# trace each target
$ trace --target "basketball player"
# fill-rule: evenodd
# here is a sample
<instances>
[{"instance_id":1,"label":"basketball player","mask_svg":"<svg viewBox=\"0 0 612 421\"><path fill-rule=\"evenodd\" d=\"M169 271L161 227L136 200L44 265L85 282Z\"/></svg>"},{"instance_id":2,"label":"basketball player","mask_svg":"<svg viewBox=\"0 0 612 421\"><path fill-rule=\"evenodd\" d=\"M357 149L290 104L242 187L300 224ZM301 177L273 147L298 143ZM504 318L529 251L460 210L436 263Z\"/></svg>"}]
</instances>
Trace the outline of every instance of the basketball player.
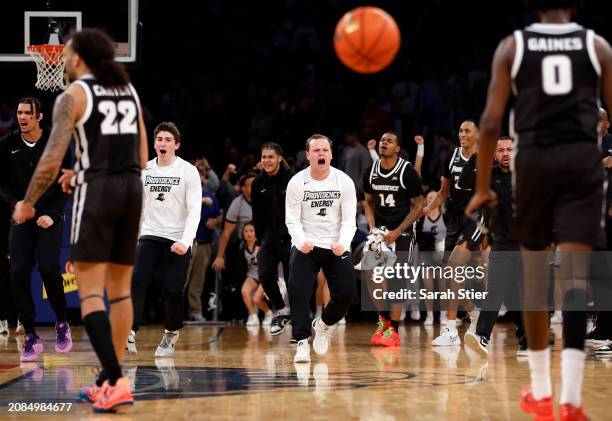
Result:
<instances>
[{"instance_id":1,"label":"basketball player","mask_svg":"<svg viewBox=\"0 0 612 421\"><path fill-rule=\"evenodd\" d=\"M69 352L72 348L71 331L68 322L66 303L60 266L60 257L63 233L64 212L67 196L58 185L53 185L40 199L36 205L37 212L36 219L22 224L11 224L9 238L10 272L10 290L19 319L25 328L24 345L20 361L35 361L43 350L43 343L36 333L34 324L35 318L35 308L32 296L31 283L32 272L36 264L49 299L50 304L56 316L56 352ZM29 97L18 100L17 113L19 128L0 141L0 194L10 206L14 206L25 194L37 163L48 143L49 130L41 125L44 116L41 107L41 102L36 98ZM71 164L71 157L69 153L63 159L62 166L67 167Z\"/></svg>"},{"instance_id":2,"label":"basketball player","mask_svg":"<svg viewBox=\"0 0 612 421\"><path fill-rule=\"evenodd\" d=\"M447 265L454 267L461 266L467 263L471 256L471 252L478 250L482 239L482 231L475 222L464 216L465 207L469 201L472 194L472 186L459 186L459 179L463 169L467 164L471 156L478 151L479 128L476 120L468 119L462 122L459 131L460 147L456 147L445 163L444 174L441 178L441 188L431 204L423 208L423 214L427 215L430 209L440 206L447 201L446 223L447 229L445 251L451 253ZM448 299L446 303L448 309L446 326L431 344L436 346L460 345L461 341L457 329L457 316L458 300ZM475 330L478 316L478 311L469 300L461 300L460 304L469 314L471 322L470 329ZM448 284L455 291L459 285L453 281Z\"/></svg>"},{"instance_id":3,"label":"basketball player","mask_svg":"<svg viewBox=\"0 0 612 421\"><path fill-rule=\"evenodd\" d=\"M505 109L512 89L516 97L513 115L519 150L515 159L515 184L516 238L521 246L524 266L524 302L527 309L524 316L528 344L531 385L524 389L520 399L523 410L539 420L554 419L550 365L550 350L548 346L548 310L542 305L548 289L547 262L536 251L545 249L551 242L554 229L562 255L560 270L563 276L564 303L586 303L586 277L588 256L602 228L603 174L597 140L598 106L600 81L607 104L612 104L612 49L604 39L571 21L578 0L535 0L531 2L538 13L541 21L502 39L494 56L487 103L482 118L482 144L478 159L477 190L466 211L468 215L495 198L490 188L491 166L496 139L499 134ZM564 348L561 355L562 386L559 411L561 420L587 420L580 401L585 357L584 350L586 315L584 311L563 311Z\"/></svg>"},{"instance_id":4,"label":"basketball player","mask_svg":"<svg viewBox=\"0 0 612 421\"><path fill-rule=\"evenodd\" d=\"M73 170L64 170L59 180L64 191L68 192L75 188L71 235L71 257L79 283L79 292L83 322L103 369L96 386L84 388L81 396L92 403L94 412L113 412L122 407L133 404L130 381L122 375L120 363L131 324L133 314L130 287L142 201L142 185L140 179L140 169L145 167L148 155L145 129L138 97L123 66L115 61L112 40L102 31L95 29L83 29L67 42L64 52L66 72L72 83L64 93L56 99L53 116L53 126L47 146L39 162L23 200L17 203L13 216L15 222L22 223L34 217L36 212L33 206L54 181L73 134L75 135L77 161ZM110 325L104 302L105 288L110 306Z\"/></svg>"},{"instance_id":5,"label":"basketball player","mask_svg":"<svg viewBox=\"0 0 612 421\"><path fill-rule=\"evenodd\" d=\"M399 253L398 261L411 264L414 253L415 239L415 229L414 224L420 217L424 202L420 177L409 162L399 157L399 153L401 146L401 140L396 132L386 132L382 135L379 145L380 158L364 172L363 181L365 200L365 212L370 230L383 226L389 230L388 234L384 236L384 241L390 244L395 242L395 252ZM400 346L399 324L403 302L393 302L391 314L387 311L379 312L379 318L378 327L370 342L375 345L392 346ZM397 291L407 285L399 279L387 279L387 289Z\"/></svg>"},{"instance_id":6,"label":"basketball player","mask_svg":"<svg viewBox=\"0 0 612 421\"><path fill-rule=\"evenodd\" d=\"M254 178L251 189L252 213L257 236L261 245L257 255L259 279L275 313L270 329L270 335L280 335L290 320L289 311L286 307L278 285L278 265L282 263L284 279L288 281L291 241L285 222L285 199L287 186L294 173L288 167L283 159L283 152L281 146L276 143L264 143L261 148L261 162L263 171Z\"/></svg>"},{"instance_id":7,"label":"basketball player","mask_svg":"<svg viewBox=\"0 0 612 421\"><path fill-rule=\"evenodd\" d=\"M332 300L324 307L321 318L316 318L311 322L315 333L313 344L314 351L320 355L326 354L329 346L329 329L345 316L355 292L355 282L350 246L356 230L356 208L357 202L354 182L344 173L330 166L332 158L332 142L328 137L320 134L315 134L307 139L305 148L310 166L296 174L288 183L286 195L286 223L292 242L289 284L288 284L293 336L297 343L296 353L294 357L294 363L310 363L310 348L308 340L311 333L310 318L310 302L317 279L317 274L321 268L327 278Z\"/></svg>"},{"instance_id":8,"label":"basketball player","mask_svg":"<svg viewBox=\"0 0 612 421\"><path fill-rule=\"evenodd\" d=\"M181 136L177 127L172 122L162 122L154 130L154 147L157 157L148 162L142 174L144 191L143 208L136 262L133 275L132 292L134 303L134 317L133 326L127 341L128 352L136 353L135 336L140 324L147 290L154 278L159 279L164 300L164 324L165 330L160 343L155 352L155 357L173 357L182 325L183 311L183 288L185 284L190 256L190 249L195 237L200 218L202 202L200 177L197 168L175 154L181 145Z\"/></svg>"}]
</instances>

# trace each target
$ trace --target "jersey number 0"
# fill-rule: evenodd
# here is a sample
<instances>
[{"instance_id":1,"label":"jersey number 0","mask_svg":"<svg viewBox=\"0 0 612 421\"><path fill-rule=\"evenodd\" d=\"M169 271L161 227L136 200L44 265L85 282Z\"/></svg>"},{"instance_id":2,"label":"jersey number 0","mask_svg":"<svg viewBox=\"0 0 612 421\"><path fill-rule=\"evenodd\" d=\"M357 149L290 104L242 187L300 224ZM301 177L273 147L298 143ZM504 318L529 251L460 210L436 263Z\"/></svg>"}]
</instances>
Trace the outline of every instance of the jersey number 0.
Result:
<instances>
[{"instance_id":1,"label":"jersey number 0","mask_svg":"<svg viewBox=\"0 0 612 421\"><path fill-rule=\"evenodd\" d=\"M572 70L571 61L569 57L565 55L551 55L545 57L542 61L542 75L543 91L549 95L563 95L567 94L571 91L573 86L572 77Z\"/></svg>"}]
</instances>

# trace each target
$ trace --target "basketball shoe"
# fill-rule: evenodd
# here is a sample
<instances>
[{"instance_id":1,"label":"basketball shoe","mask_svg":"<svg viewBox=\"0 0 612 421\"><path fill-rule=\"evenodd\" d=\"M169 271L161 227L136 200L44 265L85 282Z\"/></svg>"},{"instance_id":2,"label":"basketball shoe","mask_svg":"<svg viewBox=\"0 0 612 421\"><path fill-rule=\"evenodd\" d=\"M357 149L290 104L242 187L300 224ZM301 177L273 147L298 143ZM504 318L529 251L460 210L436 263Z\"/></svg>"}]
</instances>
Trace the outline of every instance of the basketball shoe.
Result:
<instances>
[{"instance_id":1,"label":"basketball shoe","mask_svg":"<svg viewBox=\"0 0 612 421\"><path fill-rule=\"evenodd\" d=\"M389 326L383 333L379 340L378 339L378 344L383 346L390 347L399 347L401 343L399 334L393 326Z\"/></svg>"},{"instance_id":2,"label":"basketball shoe","mask_svg":"<svg viewBox=\"0 0 612 421\"><path fill-rule=\"evenodd\" d=\"M55 323L56 336L55 351L59 353L66 353L72 350L73 343L71 337L71 330L68 322Z\"/></svg>"},{"instance_id":3,"label":"basketball shoe","mask_svg":"<svg viewBox=\"0 0 612 421\"><path fill-rule=\"evenodd\" d=\"M169 357L173 356L175 351L175 347L179 337L179 331L170 331L166 329L161 341L155 352L155 357Z\"/></svg>"},{"instance_id":4,"label":"basketball shoe","mask_svg":"<svg viewBox=\"0 0 612 421\"><path fill-rule=\"evenodd\" d=\"M136 354L137 352L135 337L136 333L134 330L130 330L130 333L128 337L126 348L129 354L130 353Z\"/></svg>"},{"instance_id":5,"label":"basketball shoe","mask_svg":"<svg viewBox=\"0 0 612 421\"><path fill-rule=\"evenodd\" d=\"M559 417L560 421L589 421L590 419L584 412L582 406L576 408L571 404L568 403L560 405L559 411Z\"/></svg>"},{"instance_id":6,"label":"basketball shoe","mask_svg":"<svg viewBox=\"0 0 612 421\"><path fill-rule=\"evenodd\" d=\"M379 345L379 341L382 336L384 332L390 325L390 321L383 317L379 315L379 320L377 323L377 328L373 336L372 336L370 341L372 345Z\"/></svg>"},{"instance_id":7,"label":"basketball shoe","mask_svg":"<svg viewBox=\"0 0 612 421\"><path fill-rule=\"evenodd\" d=\"M99 413L113 413L125 408L133 405L134 401L131 390L131 386L129 381L126 377L122 377L117 380L116 384L112 387L106 380L96 395L96 399L93 405L93 411Z\"/></svg>"},{"instance_id":8,"label":"basketball shoe","mask_svg":"<svg viewBox=\"0 0 612 421\"><path fill-rule=\"evenodd\" d=\"M461 345L461 341L457 329L451 329L447 327L442 329L441 334L437 338L432 341L432 346L456 346Z\"/></svg>"},{"instance_id":9,"label":"basketball shoe","mask_svg":"<svg viewBox=\"0 0 612 421\"><path fill-rule=\"evenodd\" d=\"M34 361L37 359L38 355L42 353L44 349L43 344L39 337L34 334L25 334L24 341L23 350L20 357L20 361L28 362L30 361Z\"/></svg>"},{"instance_id":10,"label":"basketball shoe","mask_svg":"<svg viewBox=\"0 0 612 421\"><path fill-rule=\"evenodd\" d=\"M310 346L307 338L301 340L297 342L296 352L294 356L294 363L310 363L311 360L310 355Z\"/></svg>"},{"instance_id":11,"label":"basketball shoe","mask_svg":"<svg viewBox=\"0 0 612 421\"><path fill-rule=\"evenodd\" d=\"M328 352L330 337L330 326L328 326L323 323L321 318L317 318L313 320L312 324L315 334L313 342L313 348L315 352L319 355L324 355Z\"/></svg>"},{"instance_id":12,"label":"basketball shoe","mask_svg":"<svg viewBox=\"0 0 612 421\"><path fill-rule=\"evenodd\" d=\"M539 400L534 399L531 388L531 385L527 385L522 389L520 399L520 406L525 413L531 414L534 421L555 421L553 402L552 397L546 397Z\"/></svg>"},{"instance_id":13,"label":"basketball shoe","mask_svg":"<svg viewBox=\"0 0 612 421\"><path fill-rule=\"evenodd\" d=\"M489 342L487 338L471 331L468 329L464 335L464 340L465 344L475 351L486 357L488 354L488 342Z\"/></svg>"}]
</instances>

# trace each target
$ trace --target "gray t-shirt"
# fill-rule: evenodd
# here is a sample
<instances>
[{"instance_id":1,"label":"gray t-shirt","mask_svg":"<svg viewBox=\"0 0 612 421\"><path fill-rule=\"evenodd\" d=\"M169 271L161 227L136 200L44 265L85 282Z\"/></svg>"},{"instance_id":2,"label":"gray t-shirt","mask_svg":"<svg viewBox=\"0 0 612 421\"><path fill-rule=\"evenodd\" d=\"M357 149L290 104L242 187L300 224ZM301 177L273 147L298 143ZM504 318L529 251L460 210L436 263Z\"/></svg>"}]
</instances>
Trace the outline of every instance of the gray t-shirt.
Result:
<instances>
[{"instance_id":1,"label":"gray t-shirt","mask_svg":"<svg viewBox=\"0 0 612 421\"><path fill-rule=\"evenodd\" d=\"M244 195L240 195L233 200L230 205L226 214L225 219L227 221L236 224L237 232L239 238L241 239L242 229L244 225L248 222L252 220L252 208L250 202L247 201Z\"/></svg>"}]
</instances>

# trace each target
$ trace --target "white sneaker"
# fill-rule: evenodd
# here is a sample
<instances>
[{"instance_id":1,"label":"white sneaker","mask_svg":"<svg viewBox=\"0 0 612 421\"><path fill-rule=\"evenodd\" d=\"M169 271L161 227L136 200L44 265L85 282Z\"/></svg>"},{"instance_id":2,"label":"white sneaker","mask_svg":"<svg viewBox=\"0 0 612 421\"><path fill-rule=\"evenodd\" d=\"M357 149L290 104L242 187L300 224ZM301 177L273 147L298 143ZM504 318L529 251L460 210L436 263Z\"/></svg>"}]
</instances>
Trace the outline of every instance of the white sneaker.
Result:
<instances>
[{"instance_id":1,"label":"white sneaker","mask_svg":"<svg viewBox=\"0 0 612 421\"><path fill-rule=\"evenodd\" d=\"M401 311L400 317L400 321L401 321L405 320L406 316L406 310L405 306L402 306Z\"/></svg>"},{"instance_id":2,"label":"white sneaker","mask_svg":"<svg viewBox=\"0 0 612 421\"><path fill-rule=\"evenodd\" d=\"M17 334L24 334L25 332L24 328L20 321L18 320L17 319L17 324L15 332Z\"/></svg>"},{"instance_id":3,"label":"white sneaker","mask_svg":"<svg viewBox=\"0 0 612 421\"><path fill-rule=\"evenodd\" d=\"M442 326L446 325L446 324L448 320L447 315L447 311L441 311L440 314L440 323Z\"/></svg>"},{"instance_id":4,"label":"white sneaker","mask_svg":"<svg viewBox=\"0 0 612 421\"><path fill-rule=\"evenodd\" d=\"M550 324L561 324L563 323L563 319L562 312L560 311L555 311L553 315L550 320Z\"/></svg>"},{"instance_id":5,"label":"white sneaker","mask_svg":"<svg viewBox=\"0 0 612 421\"><path fill-rule=\"evenodd\" d=\"M0 320L0 335L7 335L9 334L8 321L6 320Z\"/></svg>"},{"instance_id":6,"label":"white sneaker","mask_svg":"<svg viewBox=\"0 0 612 421\"><path fill-rule=\"evenodd\" d=\"M273 312L271 310L267 312L266 311L265 316L261 324L264 326L270 326L272 321L273 316Z\"/></svg>"},{"instance_id":7,"label":"white sneaker","mask_svg":"<svg viewBox=\"0 0 612 421\"><path fill-rule=\"evenodd\" d=\"M410 314L411 320L416 321L420 320L420 312L418 308L417 307L413 307Z\"/></svg>"},{"instance_id":8,"label":"white sneaker","mask_svg":"<svg viewBox=\"0 0 612 421\"><path fill-rule=\"evenodd\" d=\"M130 330L130 334L129 334L127 342L126 349L128 353L135 354L138 352L136 346L135 336L135 332L134 330Z\"/></svg>"},{"instance_id":9,"label":"white sneaker","mask_svg":"<svg viewBox=\"0 0 612 421\"><path fill-rule=\"evenodd\" d=\"M320 318L317 318L312 321L312 326L315 332L315 336L313 342L313 348L315 352L319 355L324 355L328 352L330 336L329 326L325 325Z\"/></svg>"},{"instance_id":10,"label":"white sneaker","mask_svg":"<svg viewBox=\"0 0 612 421\"><path fill-rule=\"evenodd\" d=\"M505 304L502 304L498 313L498 317L503 317L507 314L508 310Z\"/></svg>"},{"instance_id":11,"label":"white sneaker","mask_svg":"<svg viewBox=\"0 0 612 421\"><path fill-rule=\"evenodd\" d=\"M426 318L424 321L424 325L427 326L431 326L434 324L434 320L433 313L429 313L429 311Z\"/></svg>"},{"instance_id":12,"label":"white sneaker","mask_svg":"<svg viewBox=\"0 0 612 421\"><path fill-rule=\"evenodd\" d=\"M464 340L465 344L475 351L479 352L483 356L487 356L489 351L488 350L488 341L485 336L481 336L469 330L464 334Z\"/></svg>"},{"instance_id":13,"label":"white sneaker","mask_svg":"<svg viewBox=\"0 0 612 421\"><path fill-rule=\"evenodd\" d=\"M155 352L155 357L170 357L174 355L176 342L178 341L179 335L179 330L173 332L171 331L165 330L165 332L160 343Z\"/></svg>"},{"instance_id":14,"label":"white sneaker","mask_svg":"<svg viewBox=\"0 0 612 421\"><path fill-rule=\"evenodd\" d=\"M476 332L477 324L480 313L480 311L476 309L474 313L470 315L470 325L468 329L468 331L475 334Z\"/></svg>"},{"instance_id":15,"label":"white sneaker","mask_svg":"<svg viewBox=\"0 0 612 421\"><path fill-rule=\"evenodd\" d=\"M247 318L246 326L259 326L260 322L257 314L256 313L252 313L254 314L249 315L248 320Z\"/></svg>"},{"instance_id":16,"label":"white sneaker","mask_svg":"<svg viewBox=\"0 0 612 421\"><path fill-rule=\"evenodd\" d=\"M298 341L296 351L294 358L294 363L308 363L311 361L310 354L310 346L307 338L302 340Z\"/></svg>"},{"instance_id":17,"label":"white sneaker","mask_svg":"<svg viewBox=\"0 0 612 421\"><path fill-rule=\"evenodd\" d=\"M432 346L456 346L461 345L461 341L459 337L457 329L452 329L445 327L437 338L432 341Z\"/></svg>"},{"instance_id":18,"label":"white sneaker","mask_svg":"<svg viewBox=\"0 0 612 421\"><path fill-rule=\"evenodd\" d=\"M343 318L339 320L337 324L341 326L345 325L347 324L346 319L344 316Z\"/></svg>"}]
</instances>

